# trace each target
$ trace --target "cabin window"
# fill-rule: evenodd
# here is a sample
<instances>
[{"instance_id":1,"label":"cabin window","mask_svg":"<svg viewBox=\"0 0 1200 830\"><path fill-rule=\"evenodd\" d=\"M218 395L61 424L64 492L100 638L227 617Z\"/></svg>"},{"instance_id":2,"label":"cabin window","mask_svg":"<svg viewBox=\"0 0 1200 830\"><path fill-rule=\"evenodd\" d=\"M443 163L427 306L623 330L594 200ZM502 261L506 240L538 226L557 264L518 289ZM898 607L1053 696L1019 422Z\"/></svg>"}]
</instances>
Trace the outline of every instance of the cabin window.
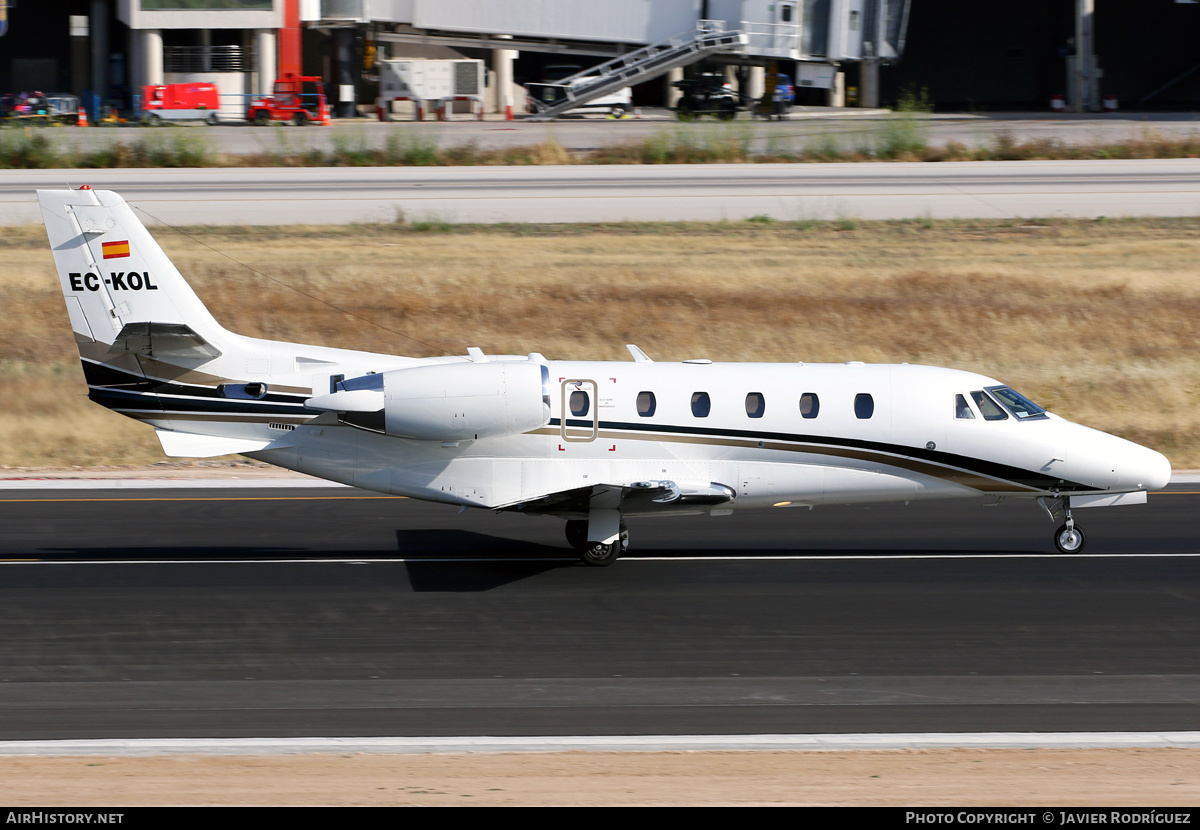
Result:
<instances>
[{"instance_id":1,"label":"cabin window","mask_svg":"<svg viewBox=\"0 0 1200 830\"><path fill-rule=\"evenodd\" d=\"M694 417L701 418L709 417L711 408L711 401L708 392L695 392L691 397L691 410Z\"/></svg>"},{"instance_id":2,"label":"cabin window","mask_svg":"<svg viewBox=\"0 0 1200 830\"><path fill-rule=\"evenodd\" d=\"M992 421L1006 420L1008 416L984 391L973 391L971 395L985 420Z\"/></svg>"},{"instance_id":3,"label":"cabin window","mask_svg":"<svg viewBox=\"0 0 1200 830\"><path fill-rule=\"evenodd\" d=\"M955 394L955 419L974 419L975 415L966 400L962 394Z\"/></svg>"},{"instance_id":4,"label":"cabin window","mask_svg":"<svg viewBox=\"0 0 1200 830\"><path fill-rule=\"evenodd\" d=\"M589 397L587 393L583 391L576 390L571 393L569 399L569 405L572 416L581 417L588 415L590 404Z\"/></svg>"},{"instance_id":5,"label":"cabin window","mask_svg":"<svg viewBox=\"0 0 1200 830\"><path fill-rule=\"evenodd\" d=\"M1044 409L1010 388L1006 387L992 387L988 390L1019 420L1024 420L1047 417Z\"/></svg>"},{"instance_id":6,"label":"cabin window","mask_svg":"<svg viewBox=\"0 0 1200 830\"><path fill-rule=\"evenodd\" d=\"M860 393L855 397L854 404L854 410L855 414L858 419L869 419L873 416L874 408L874 403L872 395L865 393Z\"/></svg>"},{"instance_id":7,"label":"cabin window","mask_svg":"<svg viewBox=\"0 0 1200 830\"><path fill-rule=\"evenodd\" d=\"M799 407L801 416L806 419L812 419L817 417L819 413L819 397L814 393L803 393L799 402Z\"/></svg>"},{"instance_id":8,"label":"cabin window","mask_svg":"<svg viewBox=\"0 0 1200 830\"><path fill-rule=\"evenodd\" d=\"M638 394L637 399L637 411L639 416L644 417L652 417L656 409L656 399L654 393L649 391L643 391Z\"/></svg>"},{"instance_id":9,"label":"cabin window","mask_svg":"<svg viewBox=\"0 0 1200 830\"><path fill-rule=\"evenodd\" d=\"M765 412L765 399L762 393L748 393L745 400L745 407L747 416L751 418L762 418Z\"/></svg>"}]
</instances>

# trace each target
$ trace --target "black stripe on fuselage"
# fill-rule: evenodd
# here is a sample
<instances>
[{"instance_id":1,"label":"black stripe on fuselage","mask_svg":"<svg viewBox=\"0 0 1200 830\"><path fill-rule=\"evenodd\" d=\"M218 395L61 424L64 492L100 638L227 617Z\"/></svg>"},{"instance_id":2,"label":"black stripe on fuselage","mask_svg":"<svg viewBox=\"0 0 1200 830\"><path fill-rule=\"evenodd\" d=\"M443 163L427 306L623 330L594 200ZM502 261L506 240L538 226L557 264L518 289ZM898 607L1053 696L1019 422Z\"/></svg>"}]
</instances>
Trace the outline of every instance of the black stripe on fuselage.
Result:
<instances>
[{"instance_id":1,"label":"black stripe on fuselage","mask_svg":"<svg viewBox=\"0 0 1200 830\"><path fill-rule=\"evenodd\" d=\"M812 446L816 452L822 447L879 454L882 463L895 456L917 460L941 467L951 467L1036 490L1069 492L1096 491L1094 486L1063 480L1035 471L957 454L881 442L807 434L641 423L600 421L599 429L641 433L651 440L654 433L679 436L756 441L778 441ZM258 414L320 415L321 411L304 408L302 395L268 393L263 399L250 400L221 397L217 389L145 378L108 365L83 360L91 400L108 408L136 412L175 412L241 415ZM567 419L567 427L592 429L592 420ZM553 417L547 426L560 427L561 420Z\"/></svg>"},{"instance_id":2,"label":"black stripe on fuselage","mask_svg":"<svg viewBox=\"0 0 1200 830\"><path fill-rule=\"evenodd\" d=\"M888 456L899 456L918 460L944 467L954 467L979 475L1011 482L1034 490L1071 492L1098 490L1095 486L1063 480L1037 472L986 460L928 449L881 442L807 434L655 424L601 421L599 429L648 433L664 433L672 435L739 439L753 441L781 441L791 443L856 450L887 455L878 459L886 464ZM591 420L567 419L567 427L590 429L594 426ZM561 419L551 417L548 426L561 427Z\"/></svg>"},{"instance_id":3,"label":"black stripe on fuselage","mask_svg":"<svg viewBox=\"0 0 1200 830\"><path fill-rule=\"evenodd\" d=\"M217 388L148 378L110 365L81 360L86 382L91 387L110 388L142 393L178 395L200 398L210 398L222 400L239 401L243 399L226 398L222 396ZM271 392L268 385L268 393L260 401L299 404L309 396L304 394Z\"/></svg>"},{"instance_id":4,"label":"black stripe on fuselage","mask_svg":"<svg viewBox=\"0 0 1200 830\"><path fill-rule=\"evenodd\" d=\"M107 408L130 411L161 412L165 410L196 413L265 414L309 415L314 417L322 413L318 410L312 410L295 401L277 402L266 400L246 400L217 397L213 398L185 395L176 398L154 393L143 393L121 389L90 387L88 399ZM178 394L177 389L172 386L170 394Z\"/></svg>"}]
</instances>

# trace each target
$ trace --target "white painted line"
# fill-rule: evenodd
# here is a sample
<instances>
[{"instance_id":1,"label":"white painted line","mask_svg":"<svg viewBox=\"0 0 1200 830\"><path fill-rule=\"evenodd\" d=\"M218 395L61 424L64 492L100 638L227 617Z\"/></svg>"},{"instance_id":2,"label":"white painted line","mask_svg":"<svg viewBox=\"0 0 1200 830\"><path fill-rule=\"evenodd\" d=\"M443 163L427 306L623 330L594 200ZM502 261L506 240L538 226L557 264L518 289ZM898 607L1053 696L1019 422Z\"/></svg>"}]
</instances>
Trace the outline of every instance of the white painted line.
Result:
<instances>
[{"instance_id":1,"label":"white painted line","mask_svg":"<svg viewBox=\"0 0 1200 830\"><path fill-rule=\"evenodd\" d=\"M262 558L142 559L138 558L73 560L68 558L41 559L31 555L20 558L0 559L0 567L50 565L55 567L76 566L149 564L165 566L185 565L338 564L364 565L381 564L473 564L578 562L578 555L564 549L560 556L459 557L447 558L426 557L346 558L332 556L296 558ZM1200 558L1200 551L1187 553L1121 553L1099 554L1021 553L1002 554L946 553L878 553L819 555L794 554L762 555L747 555L720 553L714 550L713 555L699 556L672 556L628 555L619 559L623 566L641 563L787 561L873 562L975 560L1121 559Z\"/></svg>"},{"instance_id":2,"label":"white painted line","mask_svg":"<svg viewBox=\"0 0 1200 830\"><path fill-rule=\"evenodd\" d=\"M958 733L699 735L500 737L444 737L436 738L390 737L363 738L111 739L0 742L0 756L126 756L195 755L235 756L349 752L379 754L562 752L757 751L866 751L947 748L1200 748L1200 732L998 733Z\"/></svg>"}]
</instances>

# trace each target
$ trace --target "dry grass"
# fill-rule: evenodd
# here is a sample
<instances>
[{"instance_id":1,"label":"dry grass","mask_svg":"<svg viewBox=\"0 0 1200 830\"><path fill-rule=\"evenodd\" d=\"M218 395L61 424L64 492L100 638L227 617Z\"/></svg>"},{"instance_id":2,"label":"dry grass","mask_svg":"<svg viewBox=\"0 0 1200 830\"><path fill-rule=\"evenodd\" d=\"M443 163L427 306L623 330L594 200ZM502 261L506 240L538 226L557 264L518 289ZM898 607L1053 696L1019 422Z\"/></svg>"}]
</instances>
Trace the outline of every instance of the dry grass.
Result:
<instances>
[{"instance_id":1,"label":"dry grass","mask_svg":"<svg viewBox=\"0 0 1200 830\"><path fill-rule=\"evenodd\" d=\"M1192 409L1200 377L1195 335L1200 326L1200 283L1193 274L1200 250L1200 219L1127 221L832 223L728 223L723 224L416 229L409 227L201 229L188 238L164 229L156 235L223 324L245 334L406 354L461 353L472 344L499 353L542 352L552 358L629 359L623 345L633 341L659 361L708 356L718 360L907 361L976 370L1005 380L1059 414L1160 448L1180 467L1200 467L1200 429ZM142 463L162 458L150 431L88 404L41 229L16 229L0 245L7 266L0 278L0 301L13 311L0 335L0 386L8 404L0 418L0 465ZM205 247L198 241L386 328L369 325L262 277Z\"/></svg>"}]
</instances>

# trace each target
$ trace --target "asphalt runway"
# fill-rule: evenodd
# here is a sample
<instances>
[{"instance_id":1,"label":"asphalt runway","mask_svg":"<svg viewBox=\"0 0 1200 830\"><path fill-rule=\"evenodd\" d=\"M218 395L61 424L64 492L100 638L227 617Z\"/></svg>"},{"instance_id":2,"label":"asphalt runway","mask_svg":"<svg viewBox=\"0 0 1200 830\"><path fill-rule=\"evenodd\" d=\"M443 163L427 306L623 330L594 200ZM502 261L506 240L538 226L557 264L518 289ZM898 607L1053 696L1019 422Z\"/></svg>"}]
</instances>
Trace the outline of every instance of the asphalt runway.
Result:
<instances>
[{"instance_id":1,"label":"asphalt runway","mask_svg":"<svg viewBox=\"0 0 1200 830\"><path fill-rule=\"evenodd\" d=\"M3 490L0 497L0 740L66 738L724 734L956 732L1170 731L1195 729L1200 699L1200 549L1196 485L1178 483L1143 506L1078 511L1089 538L1087 555L1050 556L1052 525L1034 504L1007 502L991 509L975 502L773 510L632 522L634 551L608 569L576 565L555 520L455 509L345 489Z\"/></svg>"},{"instance_id":2,"label":"asphalt runway","mask_svg":"<svg viewBox=\"0 0 1200 830\"><path fill-rule=\"evenodd\" d=\"M456 223L662 221L725 221L765 215L779 221L870 219L1192 216L1200 212L1200 160L1029 161L928 163L652 165L420 168L255 168L196 170L0 170L0 226L40 223L34 190L82 185L116 190L139 210L147 226L207 224L326 224L437 221Z\"/></svg>"}]
</instances>

